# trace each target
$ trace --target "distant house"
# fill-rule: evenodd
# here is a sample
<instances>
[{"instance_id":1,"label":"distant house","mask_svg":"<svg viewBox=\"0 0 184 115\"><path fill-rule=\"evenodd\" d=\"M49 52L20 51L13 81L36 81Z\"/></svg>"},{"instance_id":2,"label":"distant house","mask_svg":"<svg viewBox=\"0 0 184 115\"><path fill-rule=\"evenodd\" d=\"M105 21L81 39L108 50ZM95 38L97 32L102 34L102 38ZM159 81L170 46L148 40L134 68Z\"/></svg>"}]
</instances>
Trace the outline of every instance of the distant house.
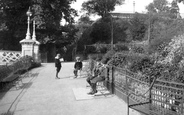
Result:
<instances>
[{"instance_id":1,"label":"distant house","mask_svg":"<svg viewBox=\"0 0 184 115\"><path fill-rule=\"evenodd\" d=\"M128 20L132 19L134 17L135 13L111 13L111 16L114 18L118 18Z\"/></svg>"}]
</instances>

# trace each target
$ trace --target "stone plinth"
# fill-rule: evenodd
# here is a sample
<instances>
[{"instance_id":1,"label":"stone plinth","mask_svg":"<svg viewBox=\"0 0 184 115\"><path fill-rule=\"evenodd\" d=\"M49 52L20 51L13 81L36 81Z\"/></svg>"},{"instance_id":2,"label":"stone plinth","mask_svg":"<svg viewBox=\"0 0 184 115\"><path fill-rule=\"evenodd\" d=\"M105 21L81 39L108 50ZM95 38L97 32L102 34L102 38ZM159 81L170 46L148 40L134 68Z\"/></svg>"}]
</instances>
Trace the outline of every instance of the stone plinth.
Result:
<instances>
[{"instance_id":1,"label":"stone plinth","mask_svg":"<svg viewBox=\"0 0 184 115\"><path fill-rule=\"evenodd\" d=\"M34 57L34 45L36 42L34 40L30 39L24 39L20 41L20 43L22 46L22 56L26 56L26 55Z\"/></svg>"}]
</instances>

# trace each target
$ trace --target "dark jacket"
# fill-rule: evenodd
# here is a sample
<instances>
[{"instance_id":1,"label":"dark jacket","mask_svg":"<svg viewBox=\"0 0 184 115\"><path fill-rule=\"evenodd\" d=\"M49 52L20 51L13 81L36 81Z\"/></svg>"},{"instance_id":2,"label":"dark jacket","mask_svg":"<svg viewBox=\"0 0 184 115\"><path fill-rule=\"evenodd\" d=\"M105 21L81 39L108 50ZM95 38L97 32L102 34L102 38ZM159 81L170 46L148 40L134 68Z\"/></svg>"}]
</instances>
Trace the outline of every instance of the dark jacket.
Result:
<instances>
[{"instance_id":1,"label":"dark jacket","mask_svg":"<svg viewBox=\"0 0 184 115\"><path fill-rule=\"evenodd\" d=\"M83 64L82 64L81 60L80 62L75 62L74 68L77 69L82 69Z\"/></svg>"},{"instance_id":2,"label":"dark jacket","mask_svg":"<svg viewBox=\"0 0 184 115\"><path fill-rule=\"evenodd\" d=\"M55 67L61 67L61 64L60 59L55 58Z\"/></svg>"}]
</instances>

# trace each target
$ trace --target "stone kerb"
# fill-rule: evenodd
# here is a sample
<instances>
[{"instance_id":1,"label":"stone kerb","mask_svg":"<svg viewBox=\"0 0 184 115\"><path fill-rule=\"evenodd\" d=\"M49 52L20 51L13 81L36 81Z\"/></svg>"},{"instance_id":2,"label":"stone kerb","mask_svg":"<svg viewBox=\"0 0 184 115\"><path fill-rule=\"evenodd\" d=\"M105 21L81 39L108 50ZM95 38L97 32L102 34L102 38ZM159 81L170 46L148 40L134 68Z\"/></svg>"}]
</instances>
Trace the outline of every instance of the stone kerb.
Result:
<instances>
[{"instance_id":1,"label":"stone kerb","mask_svg":"<svg viewBox=\"0 0 184 115\"><path fill-rule=\"evenodd\" d=\"M13 51L5 50L1 50L0 53L0 65L4 65L8 63L8 64L14 62L20 58L22 57L21 52L22 51Z\"/></svg>"}]
</instances>

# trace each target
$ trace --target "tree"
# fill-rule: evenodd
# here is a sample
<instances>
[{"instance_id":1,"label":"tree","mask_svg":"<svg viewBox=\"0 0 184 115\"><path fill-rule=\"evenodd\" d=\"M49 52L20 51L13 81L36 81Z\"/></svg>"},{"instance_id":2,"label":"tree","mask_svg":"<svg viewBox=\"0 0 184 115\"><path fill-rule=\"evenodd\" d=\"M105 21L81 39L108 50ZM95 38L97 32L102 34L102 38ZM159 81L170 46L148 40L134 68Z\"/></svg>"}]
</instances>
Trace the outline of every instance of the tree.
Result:
<instances>
[{"instance_id":1,"label":"tree","mask_svg":"<svg viewBox=\"0 0 184 115\"><path fill-rule=\"evenodd\" d=\"M98 42L103 43L110 43L111 29L110 23L109 22L111 21L105 21L101 19L99 21L98 19L95 23L94 22L92 26L92 30L90 34L90 35L92 38L92 42L93 44Z\"/></svg>"},{"instance_id":2,"label":"tree","mask_svg":"<svg viewBox=\"0 0 184 115\"><path fill-rule=\"evenodd\" d=\"M39 24L38 26L41 28L58 28L60 27L60 23L63 18L64 20L65 18L66 22L70 23L70 24L74 22L74 16L77 16L77 12L73 9L72 9L70 5L71 3L77 1L75 0L43 0L32 0L32 9L34 14L34 18L37 19L37 20Z\"/></svg>"},{"instance_id":3,"label":"tree","mask_svg":"<svg viewBox=\"0 0 184 115\"><path fill-rule=\"evenodd\" d=\"M147 26L145 22L146 22L147 18L147 15L143 14L136 13L132 19L130 21L131 24L129 28L132 36L132 40L133 40L137 41L135 40L142 41L144 39L146 30L147 30Z\"/></svg>"},{"instance_id":4,"label":"tree","mask_svg":"<svg viewBox=\"0 0 184 115\"><path fill-rule=\"evenodd\" d=\"M89 28L90 28L93 21L92 21L88 15L82 15L79 19L78 24L77 22L76 26L78 30L78 32L76 34L77 37L76 42L76 50L77 52L81 52L84 51L84 45L88 43L89 43L88 38L84 36L84 35L88 29Z\"/></svg>"},{"instance_id":5,"label":"tree","mask_svg":"<svg viewBox=\"0 0 184 115\"><path fill-rule=\"evenodd\" d=\"M83 11L87 11L87 14L96 14L102 17L102 18L107 16L109 12L113 11L114 10L116 5L120 5L124 3L123 2L126 0L88 0L88 1L83 3L82 5L82 9Z\"/></svg>"},{"instance_id":6,"label":"tree","mask_svg":"<svg viewBox=\"0 0 184 115\"><path fill-rule=\"evenodd\" d=\"M146 8L148 11L148 12L157 13L165 13L169 12L169 9L167 0L154 0L153 2L149 4Z\"/></svg>"},{"instance_id":7,"label":"tree","mask_svg":"<svg viewBox=\"0 0 184 115\"><path fill-rule=\"evenodd\" d=\"M171 18L174 18L175 19L179 17L179 7L176 1L173 1L171 4L170 12L171 16Z\"/></svg>"},{"instance_id":8,"label":"tree","mask_svg":"<svg viewBox=\"0 0 184 115\"><path fill-rule=\"evenodd\" d=\"M91 24L93 22L88 15L82 15L79 19L78 23L89 24Z\"/></svg>"},{"instance_id":9,"label":"tree","mask_svg":"<svg viewBox=\"0 0 184 115\"><path fill-rule=\"evenodd\" d=\"M177 0L179 3L182 2L184 3L184 0Z\"/></svg>"},{"instance_id":10,"label":"tree","mask_svg":"<svg viewBox=\"0 0 184 115\"><path fill-rule=\"evenodd\" d=\"M0 38L2 42L3 41L7 40L7 36L9 37L7 43L2 43L5 44L8 48L9 46L9 50L20 50L20 46L19 41L25 38L26 31L27 27L27 18L26 13L29 7L31 7L31 10L33 14L31 18L31 22L34 19L36 22L36 31L38 36L38 40L41 40L47 37L49 37L49 39L62 39L63 37L62 32L65 31L61 27L61 26L60 22L63 17L69 24L72 24L74 20L73 17L77 15L76 11L70 7L70 4L76 0L43 0L13 0L0 0L0 29L1 30L0 34L4 36Z\"/></svg>"}]
</instances>

